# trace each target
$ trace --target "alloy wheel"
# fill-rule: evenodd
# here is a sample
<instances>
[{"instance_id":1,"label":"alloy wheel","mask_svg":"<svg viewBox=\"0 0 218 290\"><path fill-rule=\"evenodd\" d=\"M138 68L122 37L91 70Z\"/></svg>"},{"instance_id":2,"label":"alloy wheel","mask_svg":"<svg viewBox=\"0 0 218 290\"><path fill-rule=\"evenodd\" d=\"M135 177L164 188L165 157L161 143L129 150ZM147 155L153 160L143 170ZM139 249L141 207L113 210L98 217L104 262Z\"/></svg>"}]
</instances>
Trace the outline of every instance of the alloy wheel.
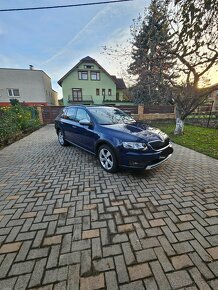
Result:
<instances>
[{"instance_id":1,"label":"alloy wheel","mask_svg":"<svg viewBox=\"0 0 218 290\"><path fill-rule=\"evenodd\" d=\"M113 166L114 162L113 161L113 157L110 151L105 148L102 148L99 153L99 157L101 165L107 170L111 170Z\"/></svg>"}]
</instances>

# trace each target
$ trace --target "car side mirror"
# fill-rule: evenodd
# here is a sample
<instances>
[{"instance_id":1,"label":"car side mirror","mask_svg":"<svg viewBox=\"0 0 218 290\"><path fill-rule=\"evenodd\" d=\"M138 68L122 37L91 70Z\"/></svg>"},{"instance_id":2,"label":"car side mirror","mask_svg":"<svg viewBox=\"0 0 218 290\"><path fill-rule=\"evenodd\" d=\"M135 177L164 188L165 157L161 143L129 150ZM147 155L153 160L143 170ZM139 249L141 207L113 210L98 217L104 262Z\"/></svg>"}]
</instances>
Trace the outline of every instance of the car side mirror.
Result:
<instances>
[{"instance_id":1,"label":"car side mirror","mask_svg":"<svg viewBox=\"0 0 218 290\"><path fill-rule=\"evenodd\" d=\"M91 125L91 121L87 119L83 119L79 121L79 124L82 125L90 126Z\"/></svg>"}]
</instances>

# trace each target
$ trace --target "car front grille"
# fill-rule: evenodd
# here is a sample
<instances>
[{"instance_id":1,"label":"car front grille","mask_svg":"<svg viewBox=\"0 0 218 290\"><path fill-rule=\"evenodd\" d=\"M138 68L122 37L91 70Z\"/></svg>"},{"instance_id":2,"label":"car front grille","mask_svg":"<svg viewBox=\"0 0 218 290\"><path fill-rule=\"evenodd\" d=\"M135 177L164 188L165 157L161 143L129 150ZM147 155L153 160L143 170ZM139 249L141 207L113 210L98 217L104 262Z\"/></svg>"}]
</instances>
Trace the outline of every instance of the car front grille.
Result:
<instances>
[{"instance_id":1,"label":"car front grille","mask_svg":"<svg viewBox=\"0 0 218 290\"><path fill-rule=\"evenodd\" d=\"M168 138L163 141L158 140L156 141L152 141L148 143L152 148L154 150L160 150L164 148L169 145L169 138Z\"/></svg>"}]
</instances>

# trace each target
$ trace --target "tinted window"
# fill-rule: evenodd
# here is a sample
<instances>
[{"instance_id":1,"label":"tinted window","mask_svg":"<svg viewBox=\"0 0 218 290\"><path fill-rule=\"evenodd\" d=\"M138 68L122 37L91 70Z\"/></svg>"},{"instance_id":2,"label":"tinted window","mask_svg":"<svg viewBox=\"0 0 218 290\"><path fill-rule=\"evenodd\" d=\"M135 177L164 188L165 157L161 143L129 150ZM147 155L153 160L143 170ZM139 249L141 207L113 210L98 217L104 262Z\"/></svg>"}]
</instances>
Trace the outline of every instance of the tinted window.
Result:
<instances>
[{"instance_id":1,"label":"tinted window","mask_svg":"<svg viewBox=\"0 0 218 290\"><path fill-rule=\"evenodd\" d=\"M76 109L77 108L68 108L67 112L67 116L69 119L74 120L75 119Z\"/></svg>"},{"instance_id":2,"label":"tinted window","mask_svg":"<svg viewBox=\"0 0 218 290\"><path fill-rule=\"evenodd\" d=\"M90 118L86 111L84 109L80 109L80 107L77 111L76 118L75 118L78 122L84 119L88 119L86 120L90 121Z\"/></svg>"},{"instance_id":3,"label":"tinted window","mask_svg":"<svg viewBox=\"0 0 218 290\"><path fill-rule=\"evenodd\" d=\"M89 108L89 110L94 116L99 124L105 125L109 125L121 123L132 123L136 121L131 117L122 111L116 108L109 108L105 107L105 108L100 107L102 108L92 107L94 108Z\"/></svg>"}]
</instances>

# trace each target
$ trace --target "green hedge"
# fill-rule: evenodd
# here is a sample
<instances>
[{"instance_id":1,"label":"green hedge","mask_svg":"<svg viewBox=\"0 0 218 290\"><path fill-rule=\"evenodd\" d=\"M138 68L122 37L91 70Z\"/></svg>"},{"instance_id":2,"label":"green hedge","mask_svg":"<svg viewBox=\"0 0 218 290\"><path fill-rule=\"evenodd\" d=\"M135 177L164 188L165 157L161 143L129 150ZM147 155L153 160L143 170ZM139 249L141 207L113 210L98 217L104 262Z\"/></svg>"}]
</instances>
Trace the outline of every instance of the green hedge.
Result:
<instances>
[{"instance_id":1,"label":"green hedge","mask_svg":"<svg viewBox=\"0 0 218 290\"><path fill-rule=\"evenodd\" d=\"M0 107L0 146L3 146L7 144L11 143L24 134L33 131L41 126L40 125L40 124L37 111L36 108L23 106L21 104L17 104L9 107Z\"/></svg>"}]
</instances>

